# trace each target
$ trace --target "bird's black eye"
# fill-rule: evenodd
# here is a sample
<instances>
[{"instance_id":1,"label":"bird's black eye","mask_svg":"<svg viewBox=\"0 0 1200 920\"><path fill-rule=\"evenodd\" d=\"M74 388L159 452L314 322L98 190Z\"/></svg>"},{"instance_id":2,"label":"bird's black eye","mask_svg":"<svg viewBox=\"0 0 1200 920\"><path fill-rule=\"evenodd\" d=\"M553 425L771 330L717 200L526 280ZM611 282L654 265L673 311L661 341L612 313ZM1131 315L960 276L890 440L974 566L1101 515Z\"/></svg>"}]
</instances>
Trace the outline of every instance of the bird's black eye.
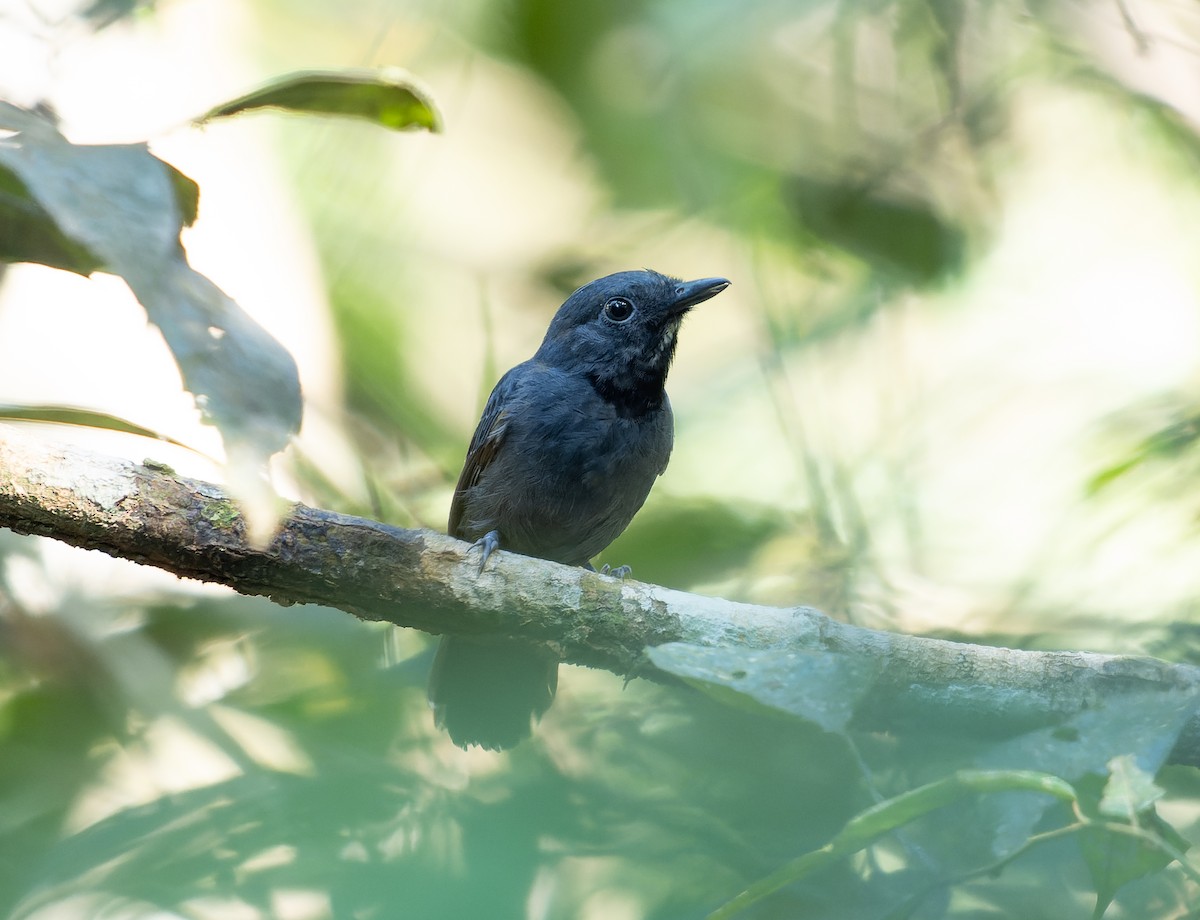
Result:
<instances>
[{"instance_id":1,"label":"bird's black eye","mask_svg":"<svg viewBox=\"0 0 1200 920\"><path fill-rule=\"evenodd\" d=\"M614 322L621 323L628 321L634 313L634 308L631 302L623 298L617 297L609 300L604 304L603 312L605 317Z\"/></svg>"}]
</instances>

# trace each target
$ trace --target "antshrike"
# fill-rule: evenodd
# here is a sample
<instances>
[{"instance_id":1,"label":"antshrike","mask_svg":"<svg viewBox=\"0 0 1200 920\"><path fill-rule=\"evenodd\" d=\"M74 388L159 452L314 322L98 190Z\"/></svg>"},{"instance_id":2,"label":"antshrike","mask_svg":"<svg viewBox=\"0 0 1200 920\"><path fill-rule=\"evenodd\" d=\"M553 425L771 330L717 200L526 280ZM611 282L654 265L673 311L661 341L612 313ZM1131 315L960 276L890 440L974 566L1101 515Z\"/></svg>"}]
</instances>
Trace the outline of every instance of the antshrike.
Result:
<instances>
[{"instance_id":1,"label":"antshrike","mask_svg":"<svg viewBox=\"0 0 1200 920\"><path fill-rule=\"evenodd\" d=\"M664 387L682 319L690 309L728 287L726 278L709 278L685 282L649 270L612 274L581 287L559 308L535 356L505 373L492 391L470 445L453 497L447 530L481 550L480 572L497 548L584 567L622 532L643 503L655 479L665 470L673 445L673 416ZM549 649L522 641L447 637L442 640L431 674L429 695L436 719L456 743L503 750L529 735L532 717L540 717L551 704L557 685L558 660Z\"/></svg>"}]
</instances>

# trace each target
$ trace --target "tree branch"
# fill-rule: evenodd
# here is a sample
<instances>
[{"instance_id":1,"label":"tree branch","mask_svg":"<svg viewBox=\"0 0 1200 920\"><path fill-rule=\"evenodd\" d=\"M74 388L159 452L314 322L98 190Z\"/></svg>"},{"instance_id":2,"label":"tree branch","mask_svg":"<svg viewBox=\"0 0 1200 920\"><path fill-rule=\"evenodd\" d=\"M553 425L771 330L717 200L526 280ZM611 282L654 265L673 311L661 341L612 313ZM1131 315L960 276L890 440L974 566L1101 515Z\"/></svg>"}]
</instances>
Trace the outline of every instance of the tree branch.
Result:
<instances>
[{"instance_id":1,"label":"tree branch","mask_svg":"<svg viewBox=\"0 0 1200 920\"><path fill-rule=\"evenodd\" d=\"M182 477L169 470L46 443L6 428L0 431L0 526L22 533L41 535L170 571L179 576L224 584L243 594L267 596L279 604L316 603L341 609L360 617L441 634L519 636L548 643L566 660L628 674L646 667L643 648L675 641L706 646L839 652L869 662L880 674L857 719L878 725L913 717L930 724L955 718L1025 727L1050 724L1092 706L1115 693L1197 689L1200 670L1155 659L1076 652L1034 652L979 646L866 629L839 623L810 607L773 608L693 595L509 553L498 553L480 576L465 543L431 531L415 531L298 504L292 506L268 547L251 546L237 505L219 486ZM1172 755L1172 761L1200 765L1200 724L1193 720Z\"/></svg>"}]
</instances>

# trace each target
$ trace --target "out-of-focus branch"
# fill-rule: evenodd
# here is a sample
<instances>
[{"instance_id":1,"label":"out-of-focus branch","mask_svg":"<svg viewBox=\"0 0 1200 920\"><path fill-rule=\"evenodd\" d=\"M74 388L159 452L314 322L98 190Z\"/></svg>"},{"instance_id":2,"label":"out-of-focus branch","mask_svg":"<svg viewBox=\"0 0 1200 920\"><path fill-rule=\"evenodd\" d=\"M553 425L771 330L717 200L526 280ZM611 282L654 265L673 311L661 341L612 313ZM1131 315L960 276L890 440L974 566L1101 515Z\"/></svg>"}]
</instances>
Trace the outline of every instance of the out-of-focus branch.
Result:
<instances>
[{"instance_id":1,"label":"out-of-focus branch","mask_svg":"<svg viewBox=\"0 0 1200 920\"><path fill-rule=\"evenodd\" d=\"M895 634L840 624L811 607L769 608L684 593L509 553L496 554L481 575L465 543L431 531L415 531L297 504L291 507L269 546L250 546L238 507L220 486L175 475L171 471L47 443L9 429L0 429L0 525L21 533L41 535L170 571L180 576L224 584L243 594L264 595L281 604L312 603L336 607L360 617L437 633L520 636L549 643L564 659L627 674L646 667L643 648L673 642L758 649L824 650L868 660L880 675L863 706L864 718L876 723L911 717L932 724L948 719L999 720L1018 726L1052 723L1119 692L1198 688L1200 670L1153 659L1074 652L1028 652ZM1171 759L1200 766L1200 725L1192 723Z\"/></svg>"}]
</instances>

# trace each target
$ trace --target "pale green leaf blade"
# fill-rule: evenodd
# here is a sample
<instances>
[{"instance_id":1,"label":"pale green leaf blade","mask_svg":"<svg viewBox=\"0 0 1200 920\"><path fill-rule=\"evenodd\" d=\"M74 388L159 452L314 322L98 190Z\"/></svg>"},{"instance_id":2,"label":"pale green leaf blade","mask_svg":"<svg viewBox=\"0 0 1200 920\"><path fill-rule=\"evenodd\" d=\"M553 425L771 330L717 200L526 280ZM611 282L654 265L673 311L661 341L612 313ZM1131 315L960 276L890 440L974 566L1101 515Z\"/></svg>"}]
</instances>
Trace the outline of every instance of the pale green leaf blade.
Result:
<instances>
[{"instance_id":1,"label":"pale green leaf blade","mask_svg":"<svg viewBox=\"0 0 1200 920\"><path fill-rule=\"evenodd\" d=\"M1154 803L1165 794L1164 790L1154 782L1154 775L1141 768L1133 755L1125 754L1112 758L1108 763L1109 777L1099 804L1099 812L1107 816L1132 821L1153 807Z\"/></svg>"},{"instance_id":2,"label":"pale green leaf blade","mask_svg":"<svg viewBox=\"0 0 1200 920\"><path fill-rule=\"evenodd\" d=\"M27 130L0 142L0 169L12 172L65 237L95 256L105 270L123 277L165 338L181 370L185 384L208 419L220 429L229 455L259 465L287 444L300 425L301 404L298 374L292 355L216 286L189 266L179 241L181 226L195 214L196 185L150 153L144 144L86 146L72 145L47 123L34 121Z\"/></svg>"},{"instance_id":3,"label":"pale green leaf blade","mask_svg":"<svg viewBox=\"0 0 1200 920\"><path fill-rule=\"evenodd\" d=\"M873 663L832 653L791 650L752 650L740 648L712 648L679 643L671 643L647 649L647 653L656 667L684 678L717 698L736 703L742 698L807 720L830 732L841 732L854 714L858 703L874 683L878 669Z\"/></svg>"},{"instance_id":4,"label":"pale green leaf blade","mask_svg":"<svg viewBox=\"0 0 1200 920\"><path fill-rule=\"evenodd\" d=\"M285 76L249 93L212 108L196 119L197 124L258 109L269 108L303 114L332 115L359 118L392 130L425 130L436 132L441 130L441 117L425 92L409 76L398 70L386 69L381 71L363 70L301 72Z\"/></svg>"}]
</instances>

